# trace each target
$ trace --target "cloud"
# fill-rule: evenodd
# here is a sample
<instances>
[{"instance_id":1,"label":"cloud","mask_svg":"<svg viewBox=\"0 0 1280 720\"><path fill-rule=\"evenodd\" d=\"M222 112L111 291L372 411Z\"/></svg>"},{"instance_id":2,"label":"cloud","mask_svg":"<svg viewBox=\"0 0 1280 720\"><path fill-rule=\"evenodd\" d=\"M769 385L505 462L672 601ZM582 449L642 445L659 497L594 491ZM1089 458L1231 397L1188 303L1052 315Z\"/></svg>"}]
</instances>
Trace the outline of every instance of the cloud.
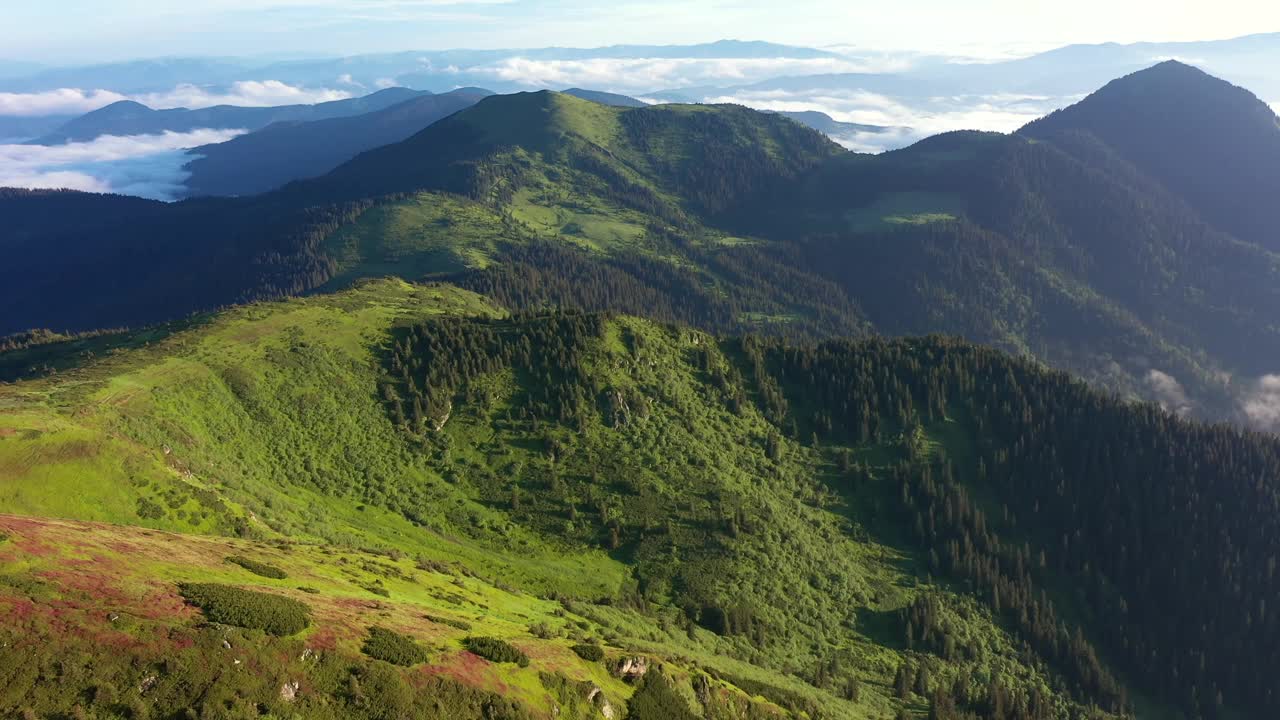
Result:
<instances>
[{"instance_id":1,"label":"cloud","mask_svg":"<svg viewBox=\"0 0 1280 720\"><path fill-rule=\"evenodd\" d=\"M862 90L841 88L829 89L816 88L803 90L741 90L725 95L705 97L703 101L713 103L736 103L763 110L788 111L819 110L842 122L890 127L885 133L858 133L834 139L851 149L861 152L880 152L900 148L930 136L956 130L973 130L1011 132L1055 109L1071 104L1078 98L1007 94L936 97L910 101Z\"/></svg>"},{"instance_id":2,"label":"cloud","mask_svg":"<svg viewBox=\"0 0 1280 720\"><path fill-rule=\"evenodd\" d=\"M1269 104L1274 112L1278 115L1280 115L1280 102L1274 102Z\"/></svg>"},{"instance_id":3,"label":"cloud","mask_svg":"<svg viewBox=\"0 0 1280 720\"><path fill-rule=\"evenodd\" d=\"M1240 408L1249 424L1258 429L1270 431L1280 431L1280 375L1265 375L1257 380L1247 391L1240 400Z\"/></svg>"},{"instance_id":4,"label":"cloud","mask_svg":"<svg viewBox=\"0 0 1280 720\"><path fill-rule=\"evenodd\" d=\"M375 87L379 89L386 89L398 86L397 81L391 78L380 78L374 81Z\"/></svg>"},{"instance_id":5,"label":"cloud","mask_svg":"<svg viewBox=\"0 0 1280 720\"><path fill-rule=\"evenodd\" d=\"M1159 403L1164 409L1179 415L1186 415L1192 410L1193 405L1185 389L1177 379L1170 375L1159 370L1151 369L1146 376L1145 381Z\"/></svg>"},{"instance_id":6,"label":"cloud","mask_svg":"<svg viewBox=\"0 0 1280 720\"><path fill-rule=\"evenodd\" d=\"M261 107L291 104L309 104L351 98L353 93L343 90L324 88L306 88L292 85L276 80L238 81L222 89L203 87L192 84L181 84L166 92L127 95L104 89L85 90L76 88L68 88L32 93L0 93L0 116L14 116L31 117L55 115L77 115L89 112L122 100L135 100L156 109L181 107L200 108L218 105L232 105Z\"/></svg>"},{"instance_id":7,"label":"cloud","mask_svg":"<svg viewBox=\"0 0 1280 720\"><path fill-rule=\"evenodd\" d=\"M201 129L185 133L166 132L158 135L102 136L92 141L52 146L26 145L0 145L0 187L64 188L96 192L111 192L165 200L175 199L183 193L183 184L189 174L181 168L190 158L184 150L202 145L223 142L246 131Z\"/></svg>"},{"instance_id":8,"label":"cloud","mask_svg":"<svg viewBox=\"0 0 1280 720\"><path fill-rule=\"evenodd\" d=\"M600 58L574 60L511 57L490 64L467 68L468 72L492 77L497 80L536 87L560 88L572 86L583 86L618 92L651 92L656 90L716 84L742 84L780 76L843 73L886 72L905 69L909 62L903 59L800 58Z\"/></svg>"},{"instance_id":9,"label":"cloud","mask_svg":"<svg viewBox=\"0 0 1280 720\"><path fill-rule=\"evenodd\" d=\"M56 90L32 93L0 93L0 115L30 117L56 115L73 115L85 113L127 98L123 95L105 90L84 91L79 89L65 88Z\"/></svg>"},{"instance_id":10,"label":"cloud","mask_svg":"<svg viewBox=\"0 0 1280 720\"><path fill-rule=\"evenodd\" d=\"M295 104L310 104L352 98L352 93L342 90L323 88L306 88L292 85L276 80L236 81L224 90L212 89L191 84L181 84L166 92L135 95L130 98L156 109L177 107L200 108L221 105L261 107Z\"/></svg>"}]
</instances>

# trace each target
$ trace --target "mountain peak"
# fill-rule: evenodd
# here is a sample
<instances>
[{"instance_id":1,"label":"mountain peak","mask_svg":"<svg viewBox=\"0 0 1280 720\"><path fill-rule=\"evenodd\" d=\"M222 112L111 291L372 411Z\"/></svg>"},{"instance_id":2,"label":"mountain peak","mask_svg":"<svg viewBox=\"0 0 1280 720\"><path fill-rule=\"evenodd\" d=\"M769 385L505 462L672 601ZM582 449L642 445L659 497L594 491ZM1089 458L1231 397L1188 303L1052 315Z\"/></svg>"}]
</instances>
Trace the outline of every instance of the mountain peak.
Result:
<instances>
[{"instance_id":1,"label":"mountain peak","mask_svg":"<svg viewBox=\"0 0 1280 720\"><path fill-rule=\"evenodd\" d=\"M1071 133L1089 133L1197 208L1206 220L1242 239L1280 249L1274 229L1277 218L1262 209L1274 207L1274 199L1280 192L1280 121L1272 109L1252 93L1183 62L1171 59L1113 81L1080 102L1025 126L1022 134L1049 141Z\"/></svg>"}]
</instances>

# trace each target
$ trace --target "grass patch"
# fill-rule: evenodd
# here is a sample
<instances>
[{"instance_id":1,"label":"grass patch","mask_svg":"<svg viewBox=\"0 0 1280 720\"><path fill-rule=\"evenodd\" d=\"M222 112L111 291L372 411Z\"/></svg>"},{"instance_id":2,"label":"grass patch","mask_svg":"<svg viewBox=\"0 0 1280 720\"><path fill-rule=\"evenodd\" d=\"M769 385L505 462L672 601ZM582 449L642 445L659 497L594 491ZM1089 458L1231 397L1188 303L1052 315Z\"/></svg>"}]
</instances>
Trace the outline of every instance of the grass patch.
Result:
<instances>
[{"instance_id":1,"label":"grass patch","mask_svg":"<svg viewBox=\"0 0 1280 720\"><path fill-rule=\"evenodd\" d=\"M281 568L265 563L260 562L238 555L234 555L226 558L226 562L239 566L259 576L274 579L284 579L288 577L287 573Z\"/></svg>"},{"instance_id":2,"label":"grass patch","mask_svg":"<svg viewBox=\"0 0 1280 720\"><path fill-rule=\"evenodd\" d=\"M436 615L427 614L423 617L431 622L455 628L460 630L469 632L472 628L471 624L466 622Z\"/></svg>"},{"instance_id":3,"label":"grass patch","mask_svg":"<svg viewBox=\"0 0 1280 720\"><path fill-rule=\"evenodd\" d=\"M410 637L385 628L375 626L369 628L369 635L363 644L362 651L370 657L393 664L406 667L426 662L431 654Z\"/></svg>"},{"instance_id":4,"label":"grass patch","mask_svg":"<svg viewBox=\"0 0 1280 720\"><path fill-rule=\"evenodd\" d=\"M296 634L310 625L310 612L308 607L299 601L267 593L252 591L225 585L184 583L179 586L180 592L189 603L201 609L206 618L212 622L260 630L281 637Z\"/></svg>"},{"instance_id":5,"label":"grass patch","mask_svg":"<svg viewBox=\"0 0 1280 720\"><path fill-rule=\"evenodd\" d=\"M468 637L464 642L467 650L492 662L499 663L513 663L526 668L531 661L524 652L507 642L496 638L488 637Z\"/></svg>"},{"instance_id":6,"label":"grass patch","mask_svg":"<svg viewBox=\"0 0 1280 720\"><path fill-rule=\"evenodd\" d=\"M874 232L909 226L952 221L964 213L963 201L957 196L944 193L920 192L901 192L897 193L882 193L868 206L849 210L844 216L849 229L855 232Z\"/></svg>"}]
</instances>

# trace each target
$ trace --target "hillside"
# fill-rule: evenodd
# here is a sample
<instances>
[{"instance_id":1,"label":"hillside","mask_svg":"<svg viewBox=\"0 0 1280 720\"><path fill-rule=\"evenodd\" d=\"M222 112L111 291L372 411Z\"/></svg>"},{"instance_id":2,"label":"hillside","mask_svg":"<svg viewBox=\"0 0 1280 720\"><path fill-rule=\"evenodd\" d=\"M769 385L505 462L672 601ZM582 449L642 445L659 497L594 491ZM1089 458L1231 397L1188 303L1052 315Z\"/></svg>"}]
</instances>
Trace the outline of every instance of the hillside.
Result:
<instances>
[{"instance_id":1,"label":"hillside","mask_svg":"<svg viewBox=\"0 0 1280 720\"><path fill-rule=\"evenodd\" d=\"M331 295L238 308L112 352L85 352L55 375L0 387L0 558L0 602L9 618L0 650L3 713L243 713L246 708L316 717L599 718L599 699L635 720L672 718L1101 717L1130 706L1142 717L1225 711L1268 717L1277 627L1259 601L1276 591L1265 558L1278 550L1276 475L1280 444L1271 438L1187 423L1152 407L1122 404L1039 366L949 339L840 341L815 346L713 336L627 317L551 313L505 319L480 297L448 286L374 281ZM644 658L644 677L622 673L623 658ZM59 693L33 679L61 671ZM237 595L234 586L303 604Z\"/></svg>"},{"instance_id":2,"label":"hillside","mask_svg":"<svg viewBox=\"0 0 1280 720\"><path fill-rule=\"evenodd\" d=\"M1280 348L1280 333L1269 318L1277 300L1280 258L1263 247L1226 233L1194 204L1093 135L1074 133L1041 140L1022 136L954 132L884 156L855 155L784 117L733 106L677 105L618 108L548 91L489 97L399 143L365 152L322 177L257 197L103 209L113 201L76 194L13 194L2 201L18 232L0 291L9 312L0 333L40 327L75 331L158 322L229 303L339 288L364 277L451 280L516 311L561 306L624 312L721 333L759 332L794 338L949 332L1070 370L1103 387L1203 418L1246 420L1242 402ZM58 291L71 284L101 300L88 307ZM75 219L101 212L105 219L86 234ZM1191 89L1186 101L1213 103Z\"/></svg>"},{"instance_id":3,"label":"hillside","mask_svg":"<svg viewBox=\"0 0 1280 720\"><path fill-rule=\"evenodd\" d=\"M1183 198L1209 222L1241 239L1278 251L1280 246L1274 198L1280 193L1280 120L1268 105L1249 92L1182 63L1169 61L1110 83L1081 102L1031 124L1019 131L1025 135L1049 140L1068 133L1089 133L1103 142L1121 156Z\"/></svg>"},{"instance_id":4,"label":"hillside","mask_svg":"<svg viewBox=\"0 0 1280 720\"><path fill-rule=\"evenodd\" d=\"M188 152L193 158L184 168L191 173L185 183L189 196L213 195L226 196L259 194L282 186L291 181L321 176L366 150L399 142L437 121L474 104L491 93L477 89L463 89L438 95L427 94L366 114L305 122L279 122L223 143L198 147Z\"/></svg>"},{"instance_id":5,"label":"hillside","mask_svg":"<svg viewBox=\"0 0 1280 720\"><path fill-rule=\"evenodd\" d=\"M383 109L426 93L405 88L388 88L363 97L314 104L265 107L217 106L197 109L177 108L156 110L134 101L122 100L68 121L56 130L30 142L42 145L57 145L72 142L86 142L103 135L121 136L173 132L189 132L201 128L255 130L277 122L300 122L358 115Z\"/></svg>"}]
</instances>

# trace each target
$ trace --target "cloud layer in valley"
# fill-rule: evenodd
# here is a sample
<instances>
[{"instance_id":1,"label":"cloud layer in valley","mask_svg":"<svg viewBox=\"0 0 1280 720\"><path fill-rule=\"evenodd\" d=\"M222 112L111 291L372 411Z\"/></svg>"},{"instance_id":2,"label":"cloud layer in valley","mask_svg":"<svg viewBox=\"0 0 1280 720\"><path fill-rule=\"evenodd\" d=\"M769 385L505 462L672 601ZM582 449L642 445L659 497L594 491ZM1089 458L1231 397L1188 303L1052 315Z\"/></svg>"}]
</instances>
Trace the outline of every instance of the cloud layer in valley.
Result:
<instances>
[{"instance_id":1,"label":"cloud layer in valley","mask_svg":"<svg viewBox=\"0 0 1280 720\"><path fill-rule=\"evenodd\" d=\"M1011 132L1049 112L1077 101L1080 97L1057 97L1012 94L938 97L914 99L897 98L856 89L768 90L743 89L728 94L705 97L705 102L736 103L759 109L781 111L819 110L842 122L890 127L883 133L853 133L836 139L850 149L861 152L879 152L899 148L936 134L958 130L975 130Z\"/></svg>"},{"instance_id":2,"label":"cloud layer in valley","mask_svg":"<svg viewBox=\"0 0 1280 720\"><path fill-rule=\"evenodd\" d=\"M190 148L228 140L245 131L201 129L185 133L168 132L156 135L102 136L92 141L53 146L23 145L0 145L0 187L63 188L94 192L110 192L170 201L180 196L188 173L181 168L190 159L184 151Z\"/></svg>"},{"instance_id":3,"label":"cloud layer in valley","mask_svg":"<svg viewBox=\"0 0 1280 720\"><path fill-rule=\"evenodd\" d=\"M103 89L86 90L75 88L68 88L32 93L0 93L0 115L26 117L82 114L122 100L133 100L156 109L183 107L200 108L218 105L231 105L261 107L294 104L309 104L350 98L354 95L346 90L326 88L308 88L292 85L276 80L237 81L222 89L207 88L191 84L180 84L168 91L130 95Z\"/></svg>"}]
</instances>

